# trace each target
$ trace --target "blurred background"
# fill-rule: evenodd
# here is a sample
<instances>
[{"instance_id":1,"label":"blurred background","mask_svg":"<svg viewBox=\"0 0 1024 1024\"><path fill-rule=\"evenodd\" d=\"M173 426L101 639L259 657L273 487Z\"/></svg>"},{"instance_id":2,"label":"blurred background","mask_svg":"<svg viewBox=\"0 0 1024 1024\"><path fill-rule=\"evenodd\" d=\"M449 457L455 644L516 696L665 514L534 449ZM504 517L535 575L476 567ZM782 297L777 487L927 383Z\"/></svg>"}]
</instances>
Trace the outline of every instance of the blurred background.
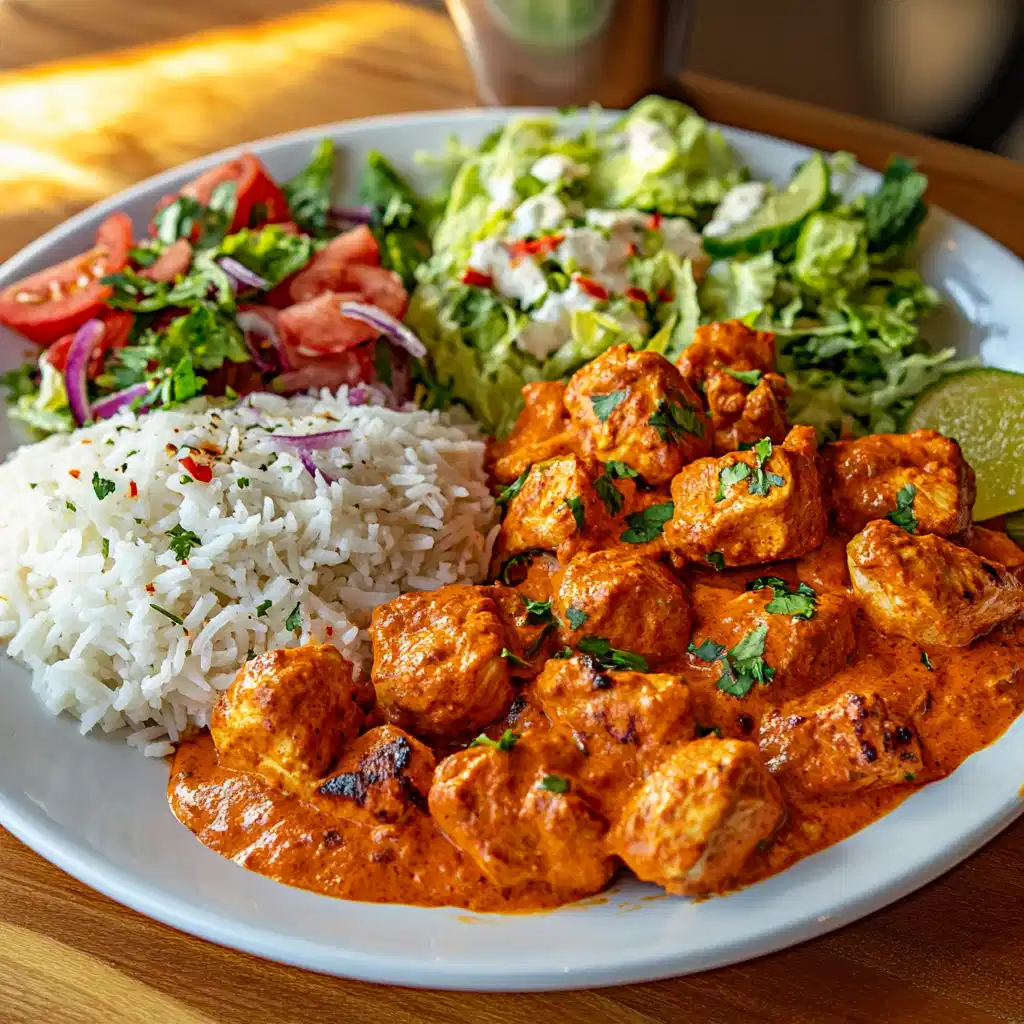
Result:
<instances>
[{"instance_id":1,"label":"blurred background","mask_svg":"<svg viewBox=\"0 0 1024 1024\"><path fill-rule=\"evenodd\" d=\"M519 65L523 52L546 53L550 65L553 39L568 24L600 26L602 42L580 66L585 95L627 103L645 90L640 81L689 70L733 83L1024 160L1024 0L486 0L449 0L458 34L439 0L338 0L318 7L315 0L0 0L0 255L8 254L71 212L160 170L227 145L311 124L415 108L437 109L479 102L465 50L478 74L510 61L516 74L491 83L491 99L561 103L557 88ZM513 27L517 17L534 35L510 31L497 42L478 29L483 22ZM785 124L768 129L786 135Z\"/></svg>"}]
</instances>

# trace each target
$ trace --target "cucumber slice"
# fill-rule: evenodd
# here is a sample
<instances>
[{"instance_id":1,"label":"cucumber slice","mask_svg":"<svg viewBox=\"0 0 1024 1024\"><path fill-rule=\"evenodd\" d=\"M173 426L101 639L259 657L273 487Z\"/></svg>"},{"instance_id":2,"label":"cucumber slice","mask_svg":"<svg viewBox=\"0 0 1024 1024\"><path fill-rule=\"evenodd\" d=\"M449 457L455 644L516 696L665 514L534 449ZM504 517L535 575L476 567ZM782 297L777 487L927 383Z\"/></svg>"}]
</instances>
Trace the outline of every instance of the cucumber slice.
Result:
<instances>
[{"instance_id":1,"label":"cucumber slice","mask_svg":"<svg viewBox=\"0 0 1024 1024\"><path fill-rule=\"evenodd\" d=\"M754 255L781 247L796 237L804 220L824 204L829 194L830 175L828 166L821 153L815 153L796 173L783 192L768 197L764 203L752 216L723 235L704 237L705 252L716 258L728 257L743 253Z\"/></svg>"},{"instance_id":2,"label":"cucumber slice","mask_svg":"<svg viewBox=\"0 0 1024 1024\"><path fill-rule=\"evenodd\" d=\"M957 372L941 379L920 394L904 426L905 431L927 428L934 429L958 441L965 457L975 470L977 481L977 497L974 508L974 520L980 521L1024 509L1024 374L990 368L978 368Z\"/></svg>"}]
</instances>

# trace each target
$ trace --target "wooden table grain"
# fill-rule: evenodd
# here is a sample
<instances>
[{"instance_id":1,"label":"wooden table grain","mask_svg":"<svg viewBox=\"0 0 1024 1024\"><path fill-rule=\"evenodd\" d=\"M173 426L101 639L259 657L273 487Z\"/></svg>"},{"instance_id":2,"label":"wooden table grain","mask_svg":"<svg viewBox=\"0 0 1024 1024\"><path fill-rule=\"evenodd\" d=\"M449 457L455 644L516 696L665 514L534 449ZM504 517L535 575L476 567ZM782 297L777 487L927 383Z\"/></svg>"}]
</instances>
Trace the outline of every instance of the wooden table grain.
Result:
<instances>
[{"instance_id":1,"label":"wooden table grain","mask_svg":"<svg viewBox=\"0 0 1024 1024\"><path fill-rule=\"evenodd\" d=\"M196 940L94 894L0 830L0 1020L5 1024L274 1024L450 1022L641 1024L645 1022L917 1022L956 1024L1024 1020L1024 820L942 879L868 919L794 949L734 967L660 983L565 994L487 995L413 991L332 979L265 962ZM0 0L0 122L0 258L83 206L158 171L228 144L317 123L380 113L465 106L475 102L469 74L449 23L426 10L370 0L297 11L309 5L270 0ZM708 117L832 149L849 148L877 167L895 150L916 157L931 177L933 199L989 232L1019 254L1024 254L1024 168L1008 161L692 75L682 76L681 91ZM28 69L21 65L44 59L61 61ZM81 60L81 51L107 51Z\"/></svg>"}]
</instances>

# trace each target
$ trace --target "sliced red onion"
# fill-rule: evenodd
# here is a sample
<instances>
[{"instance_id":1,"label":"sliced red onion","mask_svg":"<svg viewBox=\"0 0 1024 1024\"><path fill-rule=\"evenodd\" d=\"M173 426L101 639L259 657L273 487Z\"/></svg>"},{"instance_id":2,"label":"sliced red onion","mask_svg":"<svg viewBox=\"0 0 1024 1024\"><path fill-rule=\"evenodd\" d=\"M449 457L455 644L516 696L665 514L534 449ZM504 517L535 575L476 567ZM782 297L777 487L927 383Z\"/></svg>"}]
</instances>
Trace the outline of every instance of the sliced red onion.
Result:
<instances>
[{"instance_id":1,"label":"sliced red onion","mask_svg":"<svg viewBox=\"0 0 1024 1024\"><path fill-rule=\"evenodd\" d=\"M87 375L89 362L96 345L102 337L105 327L104 323L97 319L91 319L79 328L68 350L65 366L64 379L70 411L77 425L81 426L92 418L87 389Z\"/></svg>"},{"instance_id":2,"label":"sliced red onion","mask_svg":"<svg viewBox=\"0 0 1024 1024\"><path fill-rule=\"evenodd\" d=\"M260 290L269 290L270 284L266 279L247 268L239 261L229 256L222 256L217 261L218 265L232 278L239 284L243 286Z\"/></svg>"},{"instance_id":3,"label":"sliced red onion","mask_svg":"<svg viewBox=\"0 0 1024 1024\"><path fill-rule=\"evenodd\" d=\"M318 451L329 450L339 446L351 437L351 431L346 429L333 430L303 435L285 435L277 433L271 435L270 440L275 443L280 442L286 447L299 451Z\"/></svg>"},{"instance_id":4,"label":"sliced red onion","mask_svg":"<svg viewBox=\"0 0 1024 1024\"><path fill-rule=\"evenodd\" d=\"M107 419L136 400L148 394L150 390L150 382L142 382L106 396L92 405L92 418L99 420Z\"/></svg>"},{"instance_id":5,"label":"sliced red onion","mask_svg":"<svg viewBox=\"0 0 1024 1024\"><path fill-rule=\"evenodd\" d=\"M242 310L237 313L236 320L244 335L245 341L256 365L261 371L275 373L289 370L291 367L285 353L284 345L271 322L260 314L252 310ZM260 345L256 339L268 342L272 349L275 360L267 359L269 354L265 348Z\"/></svg>"},{"instance_id":6,"label":"sliced red onion","mask_svg":"<svg viewBox=\"0 0 1024 1024\"><path fill-rule=\"evenodd\" d=\"M355 206L342 206L332 207L330 211L331 218L358 224L369 224L372 218L372 211L370 207L365 205L359 205Z\"/></svg>"},{"instance_id":7,"label":"sliced red onion","mask_svg":"<svg viewBox=\"0 0 1024 1024\"><path fill-rule=\"evenodd\" d=\"M335 483L335 478L324 471L316 465L310 453L306 449L301 449L298 454L300 462L315 480L318 473L324 479L327 484Z\"/></svg>"},{"instance_id":8,"label":"sliced red onion","mask_svg":"<svg viewBox=\"0 0 1024 1024\"><path fill-rule=\"evenodd\" d=\"M339 308L342 315L358 320L375 328L397 345L416 358L423 358L427 353L425 345L411 330L394 317L375 306L361 302L345 301L340 304Z\"/></svg>"}]
</instances>

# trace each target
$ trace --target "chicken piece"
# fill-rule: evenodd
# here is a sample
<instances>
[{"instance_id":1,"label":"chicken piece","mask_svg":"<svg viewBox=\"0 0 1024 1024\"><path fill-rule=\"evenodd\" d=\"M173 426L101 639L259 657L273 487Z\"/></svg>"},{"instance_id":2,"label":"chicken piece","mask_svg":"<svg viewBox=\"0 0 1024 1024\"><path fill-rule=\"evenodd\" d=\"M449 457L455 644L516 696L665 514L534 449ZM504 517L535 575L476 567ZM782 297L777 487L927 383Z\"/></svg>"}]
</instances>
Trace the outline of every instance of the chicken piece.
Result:
<instances>
[{"instance_id":1,"label":"chicken piece","mask_svg":"<svg viewBox=\"0 0 1024 1024\"><path fill-rule=\"evenodd\" d=\"M629 344L612 347L575 373L566 388L565 403L587 452L603 462L620 461L631 467L650 485L666 484L687 462L710 453L712 440L710 424L700 399L669 361L656 352L635 352Z\"/></svg>"},{"instance_id":2,"label":"chicken piece","mask_svg":"<svg viewBox=\"0 0 1024 1024\"><path fill-rule=\"evenodd\" d=\"M881 632L899 635L919 644L964 647L1008 619L1024 612L1024 585L1016 575L1000 563L986 559L935 534L916 536L883 519L870 522L848 545L848 563L854 592L872 625Z\"/></svg>"},{"instance_id":3,"label":"chicken piece","mask_svg":"<svg viewBox=\"0 0 1024 1024\"><path fill-rule=\"evenodd\" d=\"M569 455L555 458L533 466L519 491L509 502L496 547L499 559L503 562L511 556L533 550L556 550L561 558L567 560L608 524L607 512L593 485L595 474L587 463L578 456Z\"/></svg>"},{"instance_id":4,"label":"chicken piece","mask_svg":"<svg viewBox=\"0 0 1024 1024\"><path fill-rule=\"evenodd\" d=\"M659 884L671 893L688 896L722 891L738 874L759 842L769 837L781 821L783 809L777 784L763 765L755 743L708 737L679 746L633 793L611 833L610 846L641 879Z\"/></svg>"},{"instance_id":5,"label":"chicken piece","mask_svg":"<svg viewBox=\"0 0 1024 1024\"><path fill-rule=\"evenodd\" d=\"M540 882L569 897L581 897L601 890L614 872L614 861L604 848L607 823L587 789L561 765L562 751L574 751L570 738L526 735L509 750L478 746L451 755L439 764L429 795L430 814L452 842L474 861L484 875L500 887Z\"/></svg>"},{"instance_id":6,"label":"chicken piece","mask_svg":"<svg viewBox=\"0 0 1024 1024\"><path fill-rule=\"evenodd\" d=\"M364 717L358 702L366 690L354 681L352 664L333 646L312 644L294 648L268 651L245 663L228 689L221 694L211 715L210 730L222 766L238 770L255 772L294 791L303 778L319 778L331 767L347 744L356 737Z\"/></svg>"},{"instance_id":7,"label":"chicken piece","mask_svg":"<svg viewBox=\"0 0 1024 1024\"><path fill-rule=\"evenodd\" d=\"M431 749L401 729L386 725L367 731L346 748L340 761L327 778L318 780L312 786L311 800L321 811L366 825L396 824L427 808L427 798L437 761Z\"/></svg>"},{"instance_id":8,"label":"chicken piece","mask_svg":"<svg viewBox=\"0 0 1024 1024\"><path fill-rule=\"evenodd\" d=\"M509 437L505 441L492 443L489 454L493 462L493 476L500 482L507 484L515 480L532 465L557 456L574 453L577 449L578 441L563 402L565 385L560 382L534 382L522 387L524 406Z\"/></svg>"},{"instance_id":9,"label":"chicken piece","mask_svg":"<svg viewBox=\"0 0 1024 1024\"><path fill-rule=\"evenodd\" d=\"M676 366L688 384L697 391L703 386L712 370L726 368L738 371L758 370L765 374L776 371L775 334L757 331L737 320L710 323L697 328L691 343L677 359Z\"/></svg>"},{"instance_id":10,"label":"chicken piece","mask_svg":"<svg viewBox=\"0 0 1024 1024\"><path fill-rule=\"evenodd\" d=\"M1024 566L1024 550L1013 539L1003 532L975 525L971 529L968 536L966 546L976 554L987 560L998 562L1010 569Z\"/></svg>"},{"instance_id":11,"label":"chicken piece","mask_svg":"<svg viewBox=\"0 0 1024 1024\"><path fill-rule=\"evenodd\" d=\"M934 431L920 430L907 434L878 434L826 444L822 449L825 488L837 529L848 534L858 533L870 521L884 518L898 509L897 494L908 486L914 488L913 507L918 533L934 533L946 536L962 532L969 527L975 496L974 471L964 459L957 443Z\"/></svg>"},{"instance_id":12,"label":"chicken piece","mask_svg":"<svg viewBox=\"0 0 1024 1024\"><path fill-rule=\"evenodd\" d=\"M817 590L829 589L847 591L851 588L846 553L846 541L841 537L829 534L820 546L797 561L796 570L799 580L805 582Z\"/></svg>"},{"instance_id":13,"label":"chicken piece","mask_svg":"<svg viewBox=\"0 0 1024 1024\"><path fill-rule=\"evenodd\" d=\"M781 444L787 434L786 402L793 391L784 378L776 373L764 374L753 386L733 376L728 370L712 368L708 371L704 386L714 432L713 454L720 455L737 450L743 445L751 445L763 437L769 437L773 442Z\"/></svg>"},{"instance_id":14,"label":"chicken piece","mask_svg":"<svg viewBox=\"0 0 1024 1024\"><path fill-rule=\"evenodd\" d=\"M652 665L679 657L689 640L691 624L690 607L683 588L669 569L652 558L637 555L620 547L577 556L569 563L562 576L555 599L555 614L560 624L560 634L565 644L576 645L583 636L605 637L612 647L633 652Z\"/></svg>"},{"instance_id":15,"label":"chicken piece","mask_svg":"<svg viewBox=\"0 0 1024 1024\"><path fill-rule=\"evenodd\" d=\"M677 744L693 739L695 728L689 690L677 675L606 670L594 657L584 654L568 659L549 659L534 685L535 698L552 721L570 731L577 744L585 750L587 778L604 802L616 799L621 790L639 780Z\"/></svg>"},{"instance_id":16,"label":"chicken piece","mask_svg":"<svg viewBox=\"0 0 1024 1024\"><path fill-rule=\"evenodd\" d=\"M705 561L710 553L721 555L721 564L725 567L751 565L774 560L794 558L818 547L825 537L826 517L815 453L816 444L814 428L793 427L781 446L759 445L752 450L698 460L685 467L671 482L675 514L664 530L664 540L678 563ZM763 459L765 447L771 454Z\"/></svg>"},{"instance_id":17,"label":"chicken piece","mask_svg":"<svg viewBox=\"0 0 1024 1024\"><path fill-rule=\"evenodd\" d=\"M513 698L507 661L500 654L506 643L505 632L496 607L485 587L451 585L429 593L410 592L374 610L370 628L374 658L372 674L377 694L377 705L386 721L437 742L475 733L502 714Z\"/></svg>"},{"instance_id":18,"label":"chicken piece","mask_svg":"<svg viewBox=\"0 0 1024 1024\"><path fill-rule=\"evenodd\" d=\"M761 721L759 747L768 769L778 781L809 794L840 797L871 788L881 788L915 780L921 775L923 762L919 739L911 727L892 721L884 699L872 690L865 693L845 692L823 707L809 708L793 703L767 712Z\"/></svg>"},{"instance_id":19,"label":"chicken piece","mask_svg":"<svg viewBox=\"0 0 1024 1024\"><path fill-rule=\"evenodd\" d=\"M820 685L844 667L856 648L856 605L842 593L819 591L794 605L776 598L776 590L766 587L733 595L713 587L699 586L694 588L694 600L701 623L695 628L693 644L699 651L707 638L728 653L744 642L763 648L760 656L771 673L765 684L750 687L748 691L776 705ZM720 656L710 662L720 676L727 667ZM747 653L742 647L736 655L729 655L731 663ZM789 593L796 591L796 586L786 586ZM715 652L706 648L707 656ZM707 662L707 657L694 656ZM803 617L809 610L811 618Z\"/></svg>"}]
</instances>

